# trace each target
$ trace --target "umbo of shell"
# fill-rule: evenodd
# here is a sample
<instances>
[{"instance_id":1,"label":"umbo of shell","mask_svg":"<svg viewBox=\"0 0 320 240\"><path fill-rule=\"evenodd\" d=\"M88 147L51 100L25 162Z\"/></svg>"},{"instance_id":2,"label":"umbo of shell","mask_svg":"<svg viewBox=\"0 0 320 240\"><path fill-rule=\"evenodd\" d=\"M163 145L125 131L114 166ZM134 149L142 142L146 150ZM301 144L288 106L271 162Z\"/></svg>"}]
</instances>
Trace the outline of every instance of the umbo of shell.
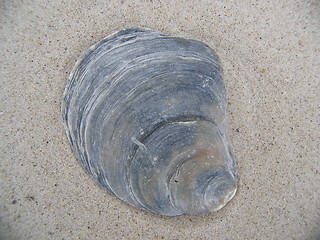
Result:
<instances>
[{"instance_id":1,"label":"umbo of shell","mask_svg":"<svg viewBox=\"0 0 320 240\"><path fill-rule=\"evenodd\" d=\"M211 48L200 42L166 35L147 29L130 29L117 32L105 38L94 45L80 58L70 75L65 90L62 109L66 132L76 157L91 176L106 189L128 204L160 215L175 216L183 214L200 214L219 210L232 199L236 192L236 169L230 141L226 131L227 100L219 58Z\"/></svg>"}]
</instances>

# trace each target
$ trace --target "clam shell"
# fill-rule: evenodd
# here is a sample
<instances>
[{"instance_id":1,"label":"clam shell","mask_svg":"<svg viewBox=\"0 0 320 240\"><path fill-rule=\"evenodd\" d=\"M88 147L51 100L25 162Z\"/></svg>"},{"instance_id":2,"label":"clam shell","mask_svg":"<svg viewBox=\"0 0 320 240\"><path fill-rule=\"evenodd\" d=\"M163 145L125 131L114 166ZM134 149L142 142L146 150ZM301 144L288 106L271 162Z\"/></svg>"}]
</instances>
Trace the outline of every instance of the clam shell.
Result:
<instances>
[{"instance_id":1,"label":"clam shell","mask_svg":"<svg viewBox=\"0 0 320 240\"><path fill-rule=\"evenodd\" d=\"M166 35L146 29L129 29L120 31L105 38L93 46L80 58L70 76L65 90L62 110L66 131L76 157L89 174L106 189L128 204L158 214L170 216L205 213L220 210L236 193L236 173L235 162L226 129L226 115L227 99L219 59L215 52L206 45L200 42Z\"/></svg>"}]
</instances>

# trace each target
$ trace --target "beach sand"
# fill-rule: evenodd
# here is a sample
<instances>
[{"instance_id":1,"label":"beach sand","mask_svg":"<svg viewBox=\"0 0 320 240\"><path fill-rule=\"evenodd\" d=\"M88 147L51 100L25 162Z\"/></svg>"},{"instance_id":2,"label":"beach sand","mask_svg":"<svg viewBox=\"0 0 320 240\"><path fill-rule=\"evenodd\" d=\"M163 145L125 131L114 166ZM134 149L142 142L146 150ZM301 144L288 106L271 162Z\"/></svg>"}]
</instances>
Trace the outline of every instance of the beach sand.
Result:
<instances>
[{"instance_id":1,"label":"beach sand","mask_svg":"<svg viewBox=\"0 0 320 240\"><path fill-rule=\"evenodd\" d=\"M1 124L0 133L0 188L0 239L320 239L320 23L320 2L316 0L306 1L248 1L162 1L86 1L38 0L32 1L4 0L0 2L0 48L2 57L0 61L0 120ZM76 160L72 152L63 127L61 113L62 97L67 78L77 59L87 48L102 38L117 30L132 27L146 27L168 34L198 40L206 43L217 52L221 60L228 97L230 132L238 167L238 192L232 201L223 209L215 213L196 216L162 217L133 208L108 193L94 182Z\"/></svg>"}]
</instances>

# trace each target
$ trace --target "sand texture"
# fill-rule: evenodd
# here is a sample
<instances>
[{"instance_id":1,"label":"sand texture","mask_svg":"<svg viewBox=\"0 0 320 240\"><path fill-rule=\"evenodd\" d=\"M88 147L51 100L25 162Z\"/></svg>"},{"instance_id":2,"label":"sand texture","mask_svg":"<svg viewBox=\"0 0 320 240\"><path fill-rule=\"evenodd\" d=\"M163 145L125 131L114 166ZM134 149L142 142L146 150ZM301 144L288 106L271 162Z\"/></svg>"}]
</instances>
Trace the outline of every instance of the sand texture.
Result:
<instances>
[{"instance_id":1,"label":"sand texture","mask_svg":"<svg viewBox=\"0 0 320 240\"><path fill-rule=\"evenodd\" d=\"M318 0L244 1L158 1L131 1L37 0L33 1L1 0L0 5L0 125L0 188L0 239L309 239L320 239L320 45L320 4ZM72 152L63 127L61 113L62 97L67 78L77 59L86 49L102 38L117 30L132 27L147 27L164 33L202 41L214 49L220 57L227 91L230 123L230 135L237 160L239 189L235 197L225 208L215 213L197 216L162 217L130 207L98 186L82 168Z\"/></svg>"}]
</instances>

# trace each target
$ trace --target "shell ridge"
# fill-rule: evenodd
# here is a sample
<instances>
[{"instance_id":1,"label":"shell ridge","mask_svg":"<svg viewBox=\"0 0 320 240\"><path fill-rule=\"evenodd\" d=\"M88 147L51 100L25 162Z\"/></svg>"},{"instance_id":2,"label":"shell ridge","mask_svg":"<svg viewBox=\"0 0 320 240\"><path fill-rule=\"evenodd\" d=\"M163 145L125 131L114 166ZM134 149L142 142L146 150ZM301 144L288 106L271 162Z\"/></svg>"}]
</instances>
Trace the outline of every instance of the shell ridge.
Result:
<instances>
[{"instance_id":1,"label":"shell ridge","mask_svg":"<svg viewBox=\"0 0 320 240\"><path fill-rule=\"evenodd\" d=\"M138 140L139 142L145 146L145 144L144 144L149 137L150 136L159 129L163 128L167 125L178 123L193 123L199 121L207 121L213 124L215 124L212 120L203 118L202 116L180 116L175 118L174 118L163 121L155 126L152 131L147 133ZM137 153L137 152L140 148L137 143L137 145L135 145L132 151L130 159L126 159L128 160L128 169L131 169L131 164ZM139 201L142 206L145 204L142 200L141 202L139 195L137 195L131 186L134 184L132 181L129 181L130 191L137 201ZM180 215L184 213L180 211L182 210L178 210L172 203L172 207L174 207L178 212L175 214ZM131 171L129 170L127 173L127 179L131 179L130 177L130 173ZM168 197L171 202L171 197L168 193ZM155 211L149 208L148 207L149 210L154 212ZM167 167L170 169L170 166Z\"/></svg>"}]
</instances>

